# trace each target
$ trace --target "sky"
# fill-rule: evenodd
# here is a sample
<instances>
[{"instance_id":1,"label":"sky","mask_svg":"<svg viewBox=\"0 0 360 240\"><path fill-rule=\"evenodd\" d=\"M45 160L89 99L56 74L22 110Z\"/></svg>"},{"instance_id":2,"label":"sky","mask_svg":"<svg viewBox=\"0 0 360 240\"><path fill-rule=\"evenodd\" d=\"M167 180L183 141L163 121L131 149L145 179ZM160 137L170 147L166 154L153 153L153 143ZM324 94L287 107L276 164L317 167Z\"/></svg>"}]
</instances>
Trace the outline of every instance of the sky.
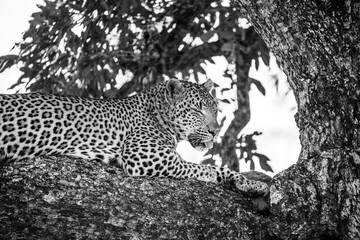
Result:
<instances>
[{"instance_id":1,"label":"sky","mask_svg":"<svg viewBox=\"0 0 360 240\"><path fill-rule=\"evenodd\" d=\"M0 56L5 55L11 53L16 55L17 51L10 52L16 42L19 42L22 38L22 33L27 30L29 24L28 22L32 13L38 11L36 4L42 3L42 0L0 0L0 31L1 35L0 40ZM8 88L17 80L20 75L19 69L13 68L15 69L8 70L0 74L0 93L5 93Z\"/></svg>"},{"instance_id":2,"label":"sky","mask_svg":"<svg viewBox=\"0 0 360 240\"><path fill-rule=\"evenodd\" d=\"M296 112L296 103L292 92L285 94L288 90L285 76L273 62L270 70L262 64L258 72L253 68L250 72L250 76L261 81L266 90L266 96L263 96L253 85L250 92L251 118L249 123L242 132L242 134L251 133L255 131L263 132L261 136L256 137L257 142L258 152L267 155L271 160L270 164L276 174L277 173L287 168L296 162L300 151L299 134L295 123L294 116ZM36 4L41 4L43 0L0 0L0 56L11 53L16 54L16 50L10 51L16 42L21 41L22 34L28 27L28 22L32 13L38 11ZM215 65L211 64L204 68L211 79L221 85L227 82L222 76L226 63L222 58L216 58ZM13 93L13 91L6 90L16 81L20 74L18 68L13 68L0 74L0 93ZM181 142L178 150L181 156L186 160L198 162L204 153L198 152L190 147L187 142ZM273 80L271 78L272 73L278 75L280 80L280 85L279 92L276 91ZM245 164L241 160L240 165L241 171L245 171L249 170L249 166ZM234 106L228 106L229 110L229 120ZM256 170L260 170L259 164L255 161Z\"/></svg>"}]
</instances>

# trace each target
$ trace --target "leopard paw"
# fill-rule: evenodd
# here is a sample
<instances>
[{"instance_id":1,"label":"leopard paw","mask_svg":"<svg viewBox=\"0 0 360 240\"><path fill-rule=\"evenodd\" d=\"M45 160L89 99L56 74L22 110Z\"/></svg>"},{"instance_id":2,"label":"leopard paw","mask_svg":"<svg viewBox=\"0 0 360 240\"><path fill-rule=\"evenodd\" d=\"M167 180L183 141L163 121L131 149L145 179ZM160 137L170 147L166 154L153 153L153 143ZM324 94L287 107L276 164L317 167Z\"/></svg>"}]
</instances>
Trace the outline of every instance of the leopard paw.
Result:
<instances>
[{"instance_id":1,"label":"leopard paw","mask_svg":"<svg viewBox=\"0 0 360 240\"><path fill-rule=\"evenodd\" d=\"M269 193L269 187L266 183L258 181L250 180L246 179L246 180L235 182L235 185L237 189L246 194L252 197L261 196L267 196Z\"/></svg>"}]
</instances>

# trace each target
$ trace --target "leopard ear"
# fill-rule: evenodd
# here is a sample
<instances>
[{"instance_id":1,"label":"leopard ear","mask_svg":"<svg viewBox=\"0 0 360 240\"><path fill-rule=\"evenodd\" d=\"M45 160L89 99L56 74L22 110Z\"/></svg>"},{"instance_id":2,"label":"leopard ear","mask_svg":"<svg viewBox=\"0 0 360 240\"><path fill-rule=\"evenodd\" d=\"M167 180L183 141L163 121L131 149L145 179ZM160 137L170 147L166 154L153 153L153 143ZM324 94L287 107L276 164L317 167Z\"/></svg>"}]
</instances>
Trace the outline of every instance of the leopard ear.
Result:
<instances>
[{"instance_id":1,"label":"leopard ear","mask_svg":"<svg viewBox=\"0 0 360 240\"><path fill-rule=\"evenodd\" d=\"M205 83L201 84L209 91L213 88L213 83L211 79L208 79Z\"/></svg>"},{"instance_id":2,"label":"leopard ear","mask_svg":"<svg viewBox=\"0 0 360 240\"><path fill-rule=\"evenodd\" d=\"M165 95L166 101L170 103L171 104L173 104L180 99L185 89L184 90L183 84L180 80L176 79L171 79L167 81L165 86L166 90L165 91Z\"/></svg>"}]
</instances>

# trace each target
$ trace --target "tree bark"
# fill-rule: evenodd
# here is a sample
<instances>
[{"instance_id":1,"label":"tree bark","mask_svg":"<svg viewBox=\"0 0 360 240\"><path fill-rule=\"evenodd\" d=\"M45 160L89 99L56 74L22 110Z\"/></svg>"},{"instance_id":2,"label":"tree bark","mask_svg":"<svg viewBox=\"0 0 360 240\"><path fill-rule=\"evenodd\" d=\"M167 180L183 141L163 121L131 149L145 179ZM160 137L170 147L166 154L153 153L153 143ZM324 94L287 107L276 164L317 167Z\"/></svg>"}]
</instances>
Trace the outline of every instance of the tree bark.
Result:
<instances>
[{"instance_id":1,"label":"tree bark","mask_svg":"<svg viewBox=\"0 0 360 240\"><path fill-rule=\"evenodd\" d=\"M0 173L0 239L144 239L266 239L267 232L257 230L257 226L264 229L270 220L266 215L258 213L250 198L242 197L237 193L211 183L205 183L193 180L178 180L155 178L136 178L126 177L118 167L102 165L100 163L77 158L61 157L46 157L42 158L20 160L2 167Z\"/></svg>"},{"instance_id":2,"label":"tree bark","mask_svg":"<svg viewBox=\"0 0 360 240\"><path fill-rule=\"evenodd\" d=\"M302 148L298 163L275 177L272 182L270 197L270 214L258 213L256 204L248 198L219 186L195 181L148 178L130 178L122 176L121 171L117 168L83 160L68 158L40 158L12 163L1 168L0 179L0 236L4 239L194 239L360 239L360 70L360 4L355 1L279 1L252 1L238 0L236 7L245 13L277 57L290 82L298 103L297 123L300 129Z\"/></svg>"},{"instance_id":3,"label":"tree bark","mask_svg":"<svg viewBox=\"0 0 360 240\"><path fill-rule=\"evenodd\" d=\"M298 103L297 123L300 130L302 149L298 162L295 166L276 176L271 187L271 210L288 222L274 223L269 226L276 230L276 235L282 238L311 239L328 237L343 239L360 239L360 82L360 3L356 1L278 1L269 1L237 1L238 8L245 12L254 26L274 53L288 77Z\"/></svg>"}]
</instances>

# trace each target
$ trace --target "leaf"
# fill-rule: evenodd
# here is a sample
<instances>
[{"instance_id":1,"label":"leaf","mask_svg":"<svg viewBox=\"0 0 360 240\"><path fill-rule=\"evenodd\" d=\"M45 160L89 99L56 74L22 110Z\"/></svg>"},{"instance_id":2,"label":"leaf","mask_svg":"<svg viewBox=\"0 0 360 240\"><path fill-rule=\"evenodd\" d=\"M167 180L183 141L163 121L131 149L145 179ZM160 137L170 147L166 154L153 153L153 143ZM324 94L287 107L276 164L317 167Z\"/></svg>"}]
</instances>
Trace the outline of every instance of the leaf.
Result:
<instances>
[{"instance_id":1,"label":"leaf","mask_svg":"<svg viewBox=\"0 0 360 240\"><path fill-rule=\"evenodd\" d=\"M254 84L263 96L265 96L266 92L266 91L261 82L255 79L251 78L250 79L250 83Z\"/></svg>"},{"instance_id":2,"label":"leaf","mask_svg":"<svg viewBox=\"0 0 360 240\"><path fill-rule=\"evenodd\" d=\"M269 66L270 56L269 51L263 50L261 51L261 55L260 55L263 61L266 66Z\"/></svg>"},{"instance_id":3,"label":"leaf","mask_svg":"<svg viewBox=\"0 0 360 240\"><path fill-rule=\"evenodd\" d=\"M232 89L230 88L224 88L220 90L220 91L222 95L224 91L228 91Z\"/></svg>"},{"instance_id":4,"label":"leaf","mask_svg":"<svg viewBox=\"0 0 360 240\"><path fill-rule=\"evenodd\" d=\"M255 131L251 134L254 136L257 136L262 135L262 132Z\"/></svg>"},{"instance_id":5,"label":"leaf","mask_svg":"<svg viewBox=\"0 0 360 240\"><path fill-rule=\"evenodd\" d=\"M272 168L267 162L271 160L266 156L262 154L258 153L254 153L253 155L259 158L259 160L260 166L263 170L273 172L273 169Z\"/></svg>"},{"instance_id":6,"label":"leaf","mask_svg":"<svg viewBox=\"0 0 360 240\"><path fill-rule=\"evenodd\" d=\"M24 83L22 80L23 79L26 77L23 75L21 76L20 76L16 83L12 84L8 89L13 89L18 86Z\"/></svg>"},{"instance_id":7,"label":"leaf","mask_svg":"<svg viewBox=\"0 0 360 240\"><path fill-rule=\"evenodd\" d=\"M209 159L206 159L201 162L202 164L206 164L215 165L215 160L211 158L207 158Z\"/></svg>"},{"instance_id":8,"label":"leaf","mask_svg":"<svg viewBox=\"0 0 360 240\"><path fill-rule=\"evenodd\" d=\"M211 58L210 58L205 59L211 63L211 64L215 64L214 60Z\"/></svg>"},{"instance_id":9,"label":"leaf","mask_svg":"<svg viewBox=\"0 0 360 240\"><path fill-rule=\"evenodd\" d=\"M11 67L15 64L18 57L17 55L13 55L12 54L8 55L0 56L0 73L4 71L6 69Z\"/></svg>"},{"instance_id":10,"label":"leaf","mask_svg":"<svg viewBox=\"0 0 360 240\"><path fill-rule=\"evenodd\" d=\"M208 40L212 38L216 32L212 30L210 31L208 31L200 36L200 39L204 42L208 42Z\"/></svg>"},{"instance_id":11,"label":"leaf","mask_svg":"<svg viewBox=\"0 0 360 240\"><path fill-rule=\"evenodd\" d=\"M247 134L249 135L245 135L244 138L246 144L248 149L249 149L250 152L254 151L258 148L256 146L256 142L253 138L254 135L252 134Z\"/></svg>"},{"instance_id":12,"label":"leaf","mask_svg":"<svg viewBox=\"0 0 360 240\"><path fill-rule=\"evenodd\" d=\"M219 99L219 101L229 104L231 104L229 100L225 99Z\"/></svg>"},{"instance_id":13,"label":"leaf","mask_svg":"<svg viewBox=\"0 0 360 240\"><path fill-rule=\"evenodd\" d=\"M198 65L194 67L194 71L195 69L196 71L205 75L206 75L206 71L204 69L201 65Z\"/></svg>"}]
</instances>

